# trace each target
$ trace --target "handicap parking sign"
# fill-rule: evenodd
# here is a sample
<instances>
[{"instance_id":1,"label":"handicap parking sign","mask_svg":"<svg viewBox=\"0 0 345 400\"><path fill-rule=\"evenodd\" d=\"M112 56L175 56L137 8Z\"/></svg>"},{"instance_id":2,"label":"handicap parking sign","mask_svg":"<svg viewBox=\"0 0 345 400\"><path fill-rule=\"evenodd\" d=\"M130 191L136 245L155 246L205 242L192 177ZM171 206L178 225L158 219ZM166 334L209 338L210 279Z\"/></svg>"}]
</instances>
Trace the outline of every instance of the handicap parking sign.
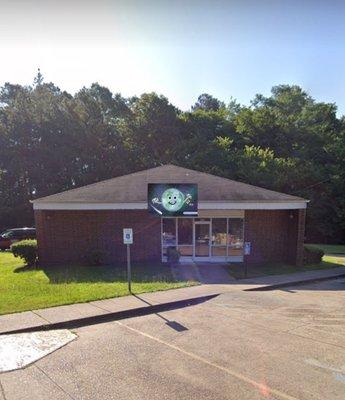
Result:
<instances>
[{"instance_id":1,"label":"handicap parking sign","mask_svg":"<svg viewBox=\"0 0 345 400\"><path fill-rule=\"evenodd\" d=\"M123 243L126 244L133 244L133 232L132 228L124 228L123 231Z\"/></svg>"}]
</instances>

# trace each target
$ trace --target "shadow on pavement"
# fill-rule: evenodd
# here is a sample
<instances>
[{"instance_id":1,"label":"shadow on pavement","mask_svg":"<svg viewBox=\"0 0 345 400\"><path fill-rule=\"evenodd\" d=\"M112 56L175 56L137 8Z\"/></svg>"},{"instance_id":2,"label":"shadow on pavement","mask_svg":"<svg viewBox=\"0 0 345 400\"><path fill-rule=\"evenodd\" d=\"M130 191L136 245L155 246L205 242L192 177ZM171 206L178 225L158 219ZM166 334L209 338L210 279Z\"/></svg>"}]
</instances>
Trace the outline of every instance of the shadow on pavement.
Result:
<instances>
[{"instance_id":1,"label":"shadow on pavement","mask_svg":"<svg viewBox=\"0 0 345 400\"><path fill-rule=\"evenodd\" d=\"M14 330L0 333L0 336L3 335L22 333L35 332L45 330L68 329L74 329L98 324L111 322L134 317L143 316L179 309L195 305L201 304L220 295L218 294L212 294L214 295L203 296L195 298L146 306L128 310L104 314L61 322ZM167 325L176 330L180 329L180 331L188 329L174 321L166 320L163 316L162 318L166 321Z\"/></svg>"},{"instance_id":2,"label":"shadow on pavement","mask_svg":"<svg viewBox=\"0 0 345 400\"><path fill-rule=\"evenodd\" d=\"M155 315L162 319L164 322L165 320L166 325L178 332L180 332L188 330L188 328L179 323L175 321L172 321L166 318L158 313L155 313ZM149 302L138 295L133 294L134 298L135 297L146 304L150 306L154 305L150 303Z\"/></svg>"}]
</instances>

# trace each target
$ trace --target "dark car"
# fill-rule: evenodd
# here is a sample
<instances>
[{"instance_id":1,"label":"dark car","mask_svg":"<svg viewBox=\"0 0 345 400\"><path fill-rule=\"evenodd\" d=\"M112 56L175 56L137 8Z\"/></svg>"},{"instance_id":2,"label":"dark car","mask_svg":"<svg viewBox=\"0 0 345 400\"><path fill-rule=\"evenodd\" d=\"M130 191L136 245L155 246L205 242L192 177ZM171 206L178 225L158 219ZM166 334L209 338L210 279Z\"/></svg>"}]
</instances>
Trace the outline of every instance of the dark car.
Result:
<instances>
[{"instance_id":1,"label":"dark car","mask_svg":"<svg viewBox=\"0 0 345 400\"><path fill-rule=\"evenodd\" d=\"M25 227L23 228L17 228L9 229L5 231L0 234L0 250L5 250L10 248L12 244L18 241L26 239L35 239L36 237L36 229L31 227Z\"/></svg>"}]
</instances>

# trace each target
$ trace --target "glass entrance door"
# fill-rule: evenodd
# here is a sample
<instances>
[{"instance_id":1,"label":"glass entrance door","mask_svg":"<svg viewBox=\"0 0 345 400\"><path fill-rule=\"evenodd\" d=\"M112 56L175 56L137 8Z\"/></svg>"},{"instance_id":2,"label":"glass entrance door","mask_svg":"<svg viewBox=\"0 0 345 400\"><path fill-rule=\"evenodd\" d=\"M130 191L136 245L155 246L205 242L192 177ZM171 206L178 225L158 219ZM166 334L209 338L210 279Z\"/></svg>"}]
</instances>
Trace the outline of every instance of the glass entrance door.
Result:
<instances>
[{"instance_id":1,"label":"glass entrance door","mask_svg":"<svg viewBox=\"0 0 345 400\"><path fill-rule=\"evenodd\" d=\"M210 222L195 222L194 226L195 232L194 230L195 246L195 257L202 258L209 258L210 256Z\"/></svg>"}]
</instances>

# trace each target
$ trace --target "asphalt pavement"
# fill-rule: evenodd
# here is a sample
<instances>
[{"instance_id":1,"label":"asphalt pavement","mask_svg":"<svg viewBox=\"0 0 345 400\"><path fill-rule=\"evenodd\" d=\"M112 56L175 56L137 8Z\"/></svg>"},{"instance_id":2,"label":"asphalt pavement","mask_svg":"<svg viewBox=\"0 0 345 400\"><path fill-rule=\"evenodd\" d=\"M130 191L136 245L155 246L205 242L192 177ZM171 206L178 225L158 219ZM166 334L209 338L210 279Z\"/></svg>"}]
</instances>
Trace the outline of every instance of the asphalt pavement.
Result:
<instances>
[{"instance_id":1,"label":"asphalt pavement","mask_svg":"<svg viewBox=\"0 0 345 400\"><path fill-rule=\"evenodd\" d=\"M0 374L0 400L35 399L120 399L218 399L302 399L343 400L345 396L345 279L341 278L303 286L293 286L279 290L250 292L239 289L236 285L224 292L206 301L164 312L85 326L75 329L76 339L24 369Z\"/></svg>"}]
</instances>

